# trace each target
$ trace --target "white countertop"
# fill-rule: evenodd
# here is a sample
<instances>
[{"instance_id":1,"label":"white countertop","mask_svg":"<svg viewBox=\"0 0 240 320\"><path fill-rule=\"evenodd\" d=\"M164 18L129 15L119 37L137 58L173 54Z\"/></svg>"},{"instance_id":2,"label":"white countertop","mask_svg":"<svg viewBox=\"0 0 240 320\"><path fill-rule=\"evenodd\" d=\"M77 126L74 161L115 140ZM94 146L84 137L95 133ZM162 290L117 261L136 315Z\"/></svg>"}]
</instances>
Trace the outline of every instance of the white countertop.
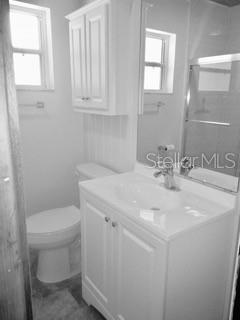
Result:
<instances>
[{"instance_id":1,"label":"white countertop","mask_svg":"<svg viewBox=\"0 0 240 320\"><path fill-rule=\"evenodd\" d=\"M79 183L81 192L88 192L108 205L108 206L125 215L130 219L147 229L158 237L165 240L169 240L184 232L211 222L233 212L233 207L231 203L225 205L219 204L217 198L211 200L204 198L186 190L182 190L178 192L165 189L162 185L164 196L168 201L177 201L178 205L172 208L164 209L164 206L158 211L147 209L141 209L123 201L119 197L116 191L119 185L124 184L133 184L150 183L155 185L159 185L159 180L150 178L140 174L132 172L120 174L107 177L84 181Z\"/></svg>"}]
</instances>

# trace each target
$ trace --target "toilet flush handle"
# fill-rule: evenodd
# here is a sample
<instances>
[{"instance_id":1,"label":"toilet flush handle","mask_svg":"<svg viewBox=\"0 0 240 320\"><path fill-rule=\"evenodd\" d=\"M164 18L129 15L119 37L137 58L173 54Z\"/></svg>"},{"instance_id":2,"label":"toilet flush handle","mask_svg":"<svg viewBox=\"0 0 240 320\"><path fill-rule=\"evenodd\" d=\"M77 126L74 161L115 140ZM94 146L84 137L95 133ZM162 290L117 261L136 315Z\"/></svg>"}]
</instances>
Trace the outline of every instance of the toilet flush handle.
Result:
<instances>
[{"instance_id":1,"label":"toilet flush handle","mask_svg":"<svg viewBox=\"0 0 240 320\"><path fill-rule=\"evenodd\" d=\"M7 177L0 177L0 182L6 183L10 182L10 178L6 176Z\"/></svg>"}]
</instances>

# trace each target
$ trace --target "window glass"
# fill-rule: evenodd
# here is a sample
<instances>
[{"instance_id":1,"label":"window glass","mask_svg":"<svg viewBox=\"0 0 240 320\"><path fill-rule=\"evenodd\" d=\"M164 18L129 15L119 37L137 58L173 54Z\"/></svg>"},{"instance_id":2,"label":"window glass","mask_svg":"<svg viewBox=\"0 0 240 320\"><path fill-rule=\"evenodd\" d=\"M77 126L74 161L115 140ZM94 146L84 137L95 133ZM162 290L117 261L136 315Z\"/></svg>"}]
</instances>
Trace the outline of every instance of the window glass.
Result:
<instances>
[{"instance_id":1,"label":"window glass","mask_svg":"<svg viewBox=\"0 0 240 320\"><path fill-rule=\"evenodd\" d=\"M14 53L13 55L14 65L15 77L15 81L16 85L33 85L37 86L41 85L41 75L40 58L39 54Z\"/></svg>"},{"instance_id":2,"label":"window glass","mask_svg":"<svg viewBox=\"0 0 240 320\"><path fill-rule=\"evenodd\" d=\"M160 90L161 88L161 77L162 71L160 67L155 67L145 66L144 86L144 89L147 90Z\"/></svg>"},{"instance_id":3,"label":"window glass","mask_svg":"<svg viewBox=\"0 0 240 320\"><path fill-rule=\"evenodd\" d=\"M10 1L10 24L13 52L13 58L15 77L15 82L18 90L52 90L54 87L53 64L51 26L50 9L46 7L39 7L41 6L15 1Z\"/></svg>"},{"instance_id":4,"label":"window glass","mask_svg":"<svg viewBox=\"0 0 240 320\"><path fill-rule=\"evenodd\" d=\"M13 47L17 48L26 49L32 49L36 50L40 49L40 37L39 22L39 18L35 15L23 12L15 11L11 11L10 13L11 31L12 43Z\"/></svg>"},{"instance_id":5,"label":"window glass","mask_svg":"<svg viewBox=\"0 0 240 320\"><path fill-rule=\"evenodd\" d=\"M145 61L148 62L162 63L162 53L163 43L162 39L155 38L149 37L147 35L145 42Z\"/></svg>"}]
</instances>

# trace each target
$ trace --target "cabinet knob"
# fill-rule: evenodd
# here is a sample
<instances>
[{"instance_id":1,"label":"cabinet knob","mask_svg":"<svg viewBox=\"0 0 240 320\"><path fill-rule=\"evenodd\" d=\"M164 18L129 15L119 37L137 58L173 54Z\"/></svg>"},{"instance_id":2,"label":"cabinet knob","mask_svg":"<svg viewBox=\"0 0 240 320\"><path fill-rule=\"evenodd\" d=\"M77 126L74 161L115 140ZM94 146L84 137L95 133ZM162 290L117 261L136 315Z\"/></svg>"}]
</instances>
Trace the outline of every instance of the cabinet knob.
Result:
<instances>
[{"instance_id":1,"label":"cabinet knob","mask_svg":"<svg viewBox=\"0 0 240 320\"><path fill-rule=\"evenodd\" d=\"M116 228L118 226L117 222L112 222L112 227Z\"/></svg>"},{"instance_id":2,"label":"cabinet knob","mask_svg":"<svg viewBox=\"0 0 240 320\"><path fill-rule=\"evenodd\" d=\"M105 217L105 221L108 223L110 220L110 218L109 217Z\"/></svg>"}]
</instances>

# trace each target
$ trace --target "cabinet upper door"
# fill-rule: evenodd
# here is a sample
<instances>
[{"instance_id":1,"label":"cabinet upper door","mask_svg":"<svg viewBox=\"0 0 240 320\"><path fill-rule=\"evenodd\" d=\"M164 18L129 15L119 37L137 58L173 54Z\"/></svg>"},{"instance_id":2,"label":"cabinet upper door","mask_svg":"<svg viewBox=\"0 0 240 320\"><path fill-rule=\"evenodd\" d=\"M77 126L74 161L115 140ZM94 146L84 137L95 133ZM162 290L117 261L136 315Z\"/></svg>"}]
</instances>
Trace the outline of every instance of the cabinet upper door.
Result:
<instances>
[{"instance_id":1,"label":"cabinet upper door","mask_svg":"<svg viewBox=\"0 0 240 320\"><path fill-rule=\"evenodd\" d=\"M114 228L114 265L115 277L116 299L114 304L115 314L115 318L119 320L163 320L163 308L165 281L166 263L166 248L165 244L161 242L150 234L138 226L124 219L124 217L118 216L119 223Z\"/></svg>"},{"instance_id":2,"label":"cabinet upper door","mask_svg":"<svg viewBox=\"0 0 240 320\"><path fill-rule=\"evenodd\" d=\"M80 16L74 20L70 22L70 50L71 64L72 86L72 95L73 105L76 107L87 107L87 91L86 58L86 50L85 27L85 16Z\"/></svg>"},{"instance_id":3,"label":"cabinet upper door","mask_svg":"<svg viewBox=\"0 0 240 320\"><path fill-rule=\"evenodd\" d=\"M83 213L81 230L82 234L82 277L83 285L87 285L101 304L107 308L109 308L110 286L110 254L111 250L110 245L110 221L109 216L85 200L81 205L82 213Z\"/></svg>"},{"instance_id":4,"label":"cabinet upper door","mask_svg":"<svg viewBox=\"0 0 240 320\"><path fill-rule=\"evenodd\" d=\"M89 11L86 15L86 41L87 63L87 74L88 92L89 104L91 108L103 110L108 108L108 43L109 39L108 34L108 4L104 4L94 9Z\"/></svg>"}]
</instances>

